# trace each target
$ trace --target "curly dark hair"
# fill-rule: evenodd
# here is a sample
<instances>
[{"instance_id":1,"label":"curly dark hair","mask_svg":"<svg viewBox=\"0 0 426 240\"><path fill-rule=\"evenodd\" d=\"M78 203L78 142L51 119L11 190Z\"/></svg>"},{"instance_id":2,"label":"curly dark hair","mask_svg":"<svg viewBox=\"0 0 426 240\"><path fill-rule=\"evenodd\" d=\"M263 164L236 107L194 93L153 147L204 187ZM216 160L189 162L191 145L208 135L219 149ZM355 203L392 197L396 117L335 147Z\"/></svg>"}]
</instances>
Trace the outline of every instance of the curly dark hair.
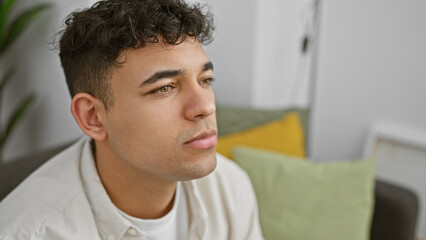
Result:
<instances>
[{"instance_id":1,"label":"curly dark hair","mask_svg":"<svg viewBox=\"0 0 426 240\"><path fill-rule=\"evenodd\" d=\"M177 45L181 43L187 38L195 38L203 44L211 43L214 28L212 15L209 11L205 11L205 6L198 3L190 5L181 0L104 0L98 2L90 8L70 14L65 21L66 28L60 33L59 48L59 54L69 90L72 97L79 92L86 92L103 101L106 109L113 104L113 97L109 82L111 71L114 67L118 67L125 62L119 62L117 59L123 50L143 47L147 44L161 42L172 45Z\"/></svg>"}]
</instances>

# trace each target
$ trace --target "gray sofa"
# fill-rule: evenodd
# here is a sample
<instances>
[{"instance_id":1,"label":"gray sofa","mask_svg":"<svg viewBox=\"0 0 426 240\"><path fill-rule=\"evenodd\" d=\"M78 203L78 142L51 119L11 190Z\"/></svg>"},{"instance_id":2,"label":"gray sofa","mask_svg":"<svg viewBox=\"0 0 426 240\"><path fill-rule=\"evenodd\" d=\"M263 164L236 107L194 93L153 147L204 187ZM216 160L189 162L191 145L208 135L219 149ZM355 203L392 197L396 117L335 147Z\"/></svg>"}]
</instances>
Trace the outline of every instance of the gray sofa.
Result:
<instances>
[{"instance_id":1,"label":"gray sofa","mask_svg":"<svg viewBox=\"0 0 426 240\"><path fill-rule=\"evenodd\" d=\"M419 205L417 196L411 190L382 181L376 180L375 191L375 206L370 235L372 240L415 240L415 229ZM7 164L0 165L0 200L2 199L18 185L25 178L46 161L70 145L69 143L56 148L13 161Z\"/></svg>"}]
</instances>

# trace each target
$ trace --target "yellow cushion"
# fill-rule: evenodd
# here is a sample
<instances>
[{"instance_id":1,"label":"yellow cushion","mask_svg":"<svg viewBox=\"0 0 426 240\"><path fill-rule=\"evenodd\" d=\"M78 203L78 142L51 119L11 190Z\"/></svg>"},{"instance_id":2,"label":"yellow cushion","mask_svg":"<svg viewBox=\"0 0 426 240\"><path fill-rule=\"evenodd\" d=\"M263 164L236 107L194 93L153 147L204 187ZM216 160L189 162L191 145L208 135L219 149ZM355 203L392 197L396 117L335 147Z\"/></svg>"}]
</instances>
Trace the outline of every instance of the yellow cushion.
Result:
<instances>
[{"instance_id":1,"label":"yellow cushion","mask_svg":"<svg viewBox=\"0 0 426 240\"><path fill-rule=\"evenodd\" d=\"M305 156L304 138L304 133L299 118L299 116L293 112L288 114L282 119L275 121L240 132L227 135L219 138L216 151L229 158L232 159L231 152L233 147L240 145L278 152L294 156L303 157Z\"/></svg>"}]
</instances>

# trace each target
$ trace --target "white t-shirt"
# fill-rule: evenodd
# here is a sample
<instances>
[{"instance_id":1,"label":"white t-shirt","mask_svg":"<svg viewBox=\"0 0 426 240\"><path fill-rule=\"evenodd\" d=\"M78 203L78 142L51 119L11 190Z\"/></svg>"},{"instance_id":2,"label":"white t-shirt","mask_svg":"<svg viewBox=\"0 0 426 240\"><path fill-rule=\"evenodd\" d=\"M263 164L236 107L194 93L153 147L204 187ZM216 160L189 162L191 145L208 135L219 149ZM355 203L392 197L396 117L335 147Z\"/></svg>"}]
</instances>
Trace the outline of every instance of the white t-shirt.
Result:
<instances>
[{"instance_id":1,"label":"white t-shirt","mask_svg":"<svg viewBox=\"0 0 426 240\"><path fill-rule=\"evenodd\" d=\"M140 234L147 240L186 240L188 231L188 213L187 202L185 194L184 189L181 182L178 182L175 195L173 206L169 213L161 218L157 219L143 219L134 217L129 215L117 208L121 215L125 217L128 220L136 227L135 231L139 231Z\"/></svg>"}]
</instances>

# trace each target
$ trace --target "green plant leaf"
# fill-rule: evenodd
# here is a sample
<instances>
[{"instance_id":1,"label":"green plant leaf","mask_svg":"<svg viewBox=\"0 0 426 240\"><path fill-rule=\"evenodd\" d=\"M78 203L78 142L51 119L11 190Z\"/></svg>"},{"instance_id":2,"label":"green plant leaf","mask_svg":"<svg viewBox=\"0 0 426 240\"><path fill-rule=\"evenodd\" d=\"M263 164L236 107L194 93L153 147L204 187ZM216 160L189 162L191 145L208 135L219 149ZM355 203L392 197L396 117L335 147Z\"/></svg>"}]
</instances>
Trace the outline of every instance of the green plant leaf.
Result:
<instances>
[{"instance_id":1,"label":"green plant leaf","mask_svg":"<svg viewBox=\"0 0 426 240\"><path fill-rule=\"evenodd\" d=\"M4 145L7 141L11 133L21 119L22 117L28 109L31 104L35 98L35 94L30 94L16 107L14 112L11 117L7 123L6 128L6 130L3 137L2 138L1 144ZM0 148L2 147L1 145Z\"/></svg>"},{"instance_id":2,"label":"green plant leaf","mask_svg":"<svg viewBox=\"0 0 426 240\"><path fill-rule=\"evenodd\" d=\"M4 34L7 22L7 19L11 11L11 9L15 3L17 1L15 0L5 0L0 2L0 46L2 45L5 35L6 34Z\"/></svg>"},{"instance_id":3,"label":"green plant leaf","mask_svg":"<svg viewBox=\"0 0 426 240\"><path fill-rule=\"evenodd\" d=\"M40 4L33 7L29 9L24 12L19 16L16 19L12 24L10 28L9 28L2 45L0 47L0 53L5 51L8 47L22 32L35 17L36 17L42 12L51 6L51 4L45 3L44 4Z\"/></svg>"},{"instance_id":4,"label":"green plant leaf","mask_svg":"<svg viewBox=\"0 0 426 240\"><path fill-rule=\"evenodd\" d=\"M0 101L1 99L2 92L4 88L7 84L12 78L16 71L15 72L15 68L11 67L13 68L9 68L5 75L2 78L0 82Z\"/></svg>"}]
</instances>

